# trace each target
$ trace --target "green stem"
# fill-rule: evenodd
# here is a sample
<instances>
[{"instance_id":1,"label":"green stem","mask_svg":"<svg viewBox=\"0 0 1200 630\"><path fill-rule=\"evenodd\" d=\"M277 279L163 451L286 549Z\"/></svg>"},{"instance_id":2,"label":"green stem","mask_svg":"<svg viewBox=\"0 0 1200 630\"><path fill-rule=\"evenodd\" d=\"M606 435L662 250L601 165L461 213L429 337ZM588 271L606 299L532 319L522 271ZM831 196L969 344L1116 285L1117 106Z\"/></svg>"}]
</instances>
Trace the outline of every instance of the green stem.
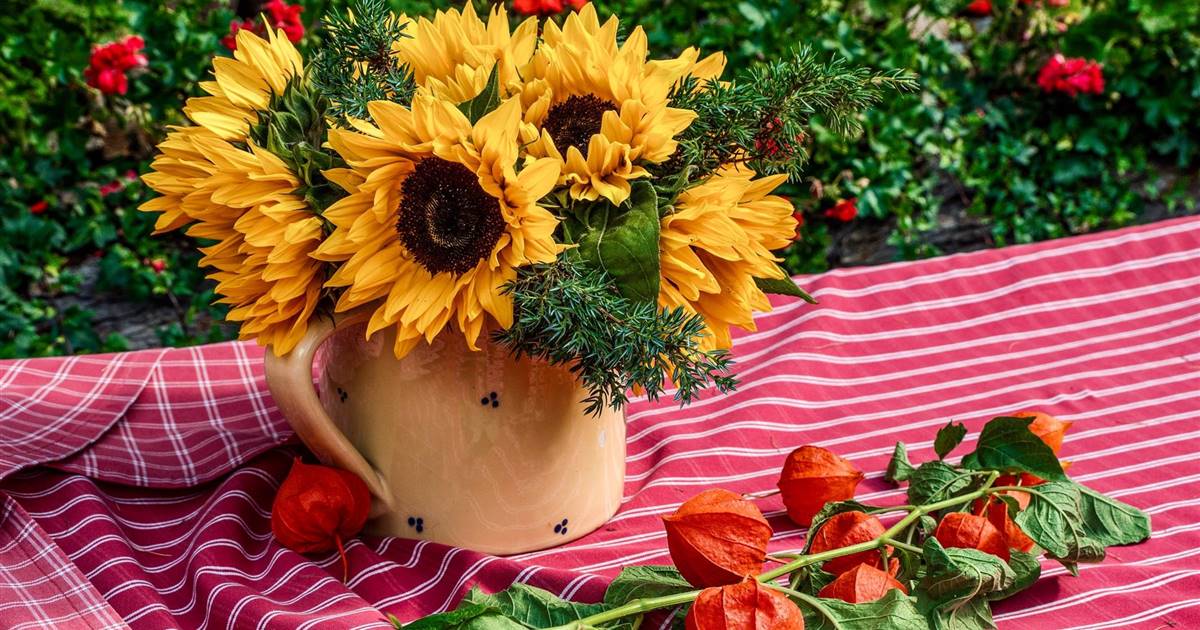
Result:
<instances>
[{"instance_id":1,"label":"green stem","mask_svg":"<svg viewBox=\"0 0 1200 630\"><path fill-rule=\"evenodd\" d=\"M783 587L773 583L765 583L764 586L783 593L800 600L808 604L819 613L830 621L833 630L842 630L842 627L836 616L817 598L802 592L797 591L792 588Z\"/></svg>"},{"instance_id":2,"label":"green stem","mask_svg":"<svg viewBox=\"0 0 1200 630\"><path fill-rule=\"evenodd\" d=\"M777 579L805 567L840 557L882 548L886 545L917 548L903 543L897 544L895 537L923 516L947 508L971 502L988 494L999 472L991 472L982 486L975 491L928 505L917 506L876 539L815 554L799 555L791 562L761 574L755 579L776 590L785 588L772 583ZM623 605L579 620L579 624L585 626L595 626L629 616L650 612L654 610L682 605L694 601L701 591L692 591L657 597L634 600ZM812 598L793 590L802 599L812 605Z\"/></svg>"},{"instance_id":3,"label":"green stem","mask_svg":"<svg viewBox=\"0 0 1200 630\"><path fill-rule=\"evenodd\" d=\"M922 554L923 550L919 547L890 538L881 538L880 540L886 544L901 549L915 553Z\"/></svg>"}]
</instances>

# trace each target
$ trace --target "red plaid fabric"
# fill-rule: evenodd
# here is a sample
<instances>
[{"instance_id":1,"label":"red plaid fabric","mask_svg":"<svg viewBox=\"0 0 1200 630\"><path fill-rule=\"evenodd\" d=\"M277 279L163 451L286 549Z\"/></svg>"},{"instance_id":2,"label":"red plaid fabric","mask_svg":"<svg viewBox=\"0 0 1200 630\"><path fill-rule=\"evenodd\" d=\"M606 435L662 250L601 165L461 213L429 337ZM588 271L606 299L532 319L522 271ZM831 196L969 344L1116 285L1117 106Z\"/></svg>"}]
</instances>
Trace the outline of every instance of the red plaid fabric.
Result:
<instances>
[{"instance_id":1,"label":"red plaid fabric","mask_svg":"<svg viewBox=\"0 0 1200 630\"><path fill-rule=\"evenodd\" d=\"M659 517L702 488L718 485L742 493L772 488L785 453L804 442L829 446L871 473L862 487L866 501L896 501L903 493L879 479L895 440L906 441L915 459L929 458L934 430L952 418L976 430L992 416L1033 407L1076 422L1062 451L1076 479L1152 513L1155 536L1143 545L1114 549L1104 564L1083 566L1077 579L1048 562L1042 581L1025 593L996 607L1001 628L1119 628L1200 627L1200 452L1200 220L1188 219L1054 242L864 269L843 269L803 280L822 303L816 307L782 301L737 343L742 388L733 395L705 399L685 409L637 400L629 409L628 478L623 508L603 529L563 547L503 559L417 540L366 537L347 546L351 578L343 585L337 556L303 557L277 545L269 530L270 501L299 447L284 443L290 435L263 386L260 349L237 343L116 355L0 362L0 628L388 628L385 612L406 620L452 607L472 584L494 591L520 580L582 601L599 598L608 579L627 564L668 562ZM771 545L779 551L800 548L805 531L789 525L775 497L761 503L777 533Z\"/></svg>"}]
</instances>

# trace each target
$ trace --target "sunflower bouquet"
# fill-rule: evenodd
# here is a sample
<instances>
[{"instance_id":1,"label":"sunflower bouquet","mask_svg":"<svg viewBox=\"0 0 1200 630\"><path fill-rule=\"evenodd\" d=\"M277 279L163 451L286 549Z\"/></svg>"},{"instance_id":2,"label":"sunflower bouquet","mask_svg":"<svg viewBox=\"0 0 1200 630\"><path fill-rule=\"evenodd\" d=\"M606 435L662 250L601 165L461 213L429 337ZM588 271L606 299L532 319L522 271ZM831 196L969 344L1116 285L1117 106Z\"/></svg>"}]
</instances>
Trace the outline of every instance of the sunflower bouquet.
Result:
<instances>
[{"instance_id":1,"label":"sunflower bouquet","mask_svg":"<svg viewBox=\"0 0 1200 630\"><path fill-rule=\"evenodd\" d=\"M616 16L601 20L592 4L560 21L529 18L513 27L502 6L481 17L471 4L426 18L392 14L382 0L359 0L347 14L325 19L320 45L308 64L282 32L238 32L234 55L213 60L213 77L183 110L193 124L171 130L144 181L160 195L141 207L158 215L157 232L179 230L202 241L202 260L240 333L283 355L296 348L314 317L357 309L370 310L366 334L394 328L396 357L443 334L462 335L473 350L486 343L504 344L514 353L568 366L588 389L591 409L623 405L631 388L655 398L671 386L682 404L710 386L726 392L736 386L728 352L732 327L754 330L753 312L769 310L768 292L810 298L788 278L774 252L791 244L797 227L790 201L774 192L804 167L812 125L843 135L856 132L856 117L886 90L909 85L910 79L820 60L807 49L736 78L723 77L725 57L691 48L667 59L649 59L647 38L640 26L624 33Z\"/></svg>"}]
</instances>

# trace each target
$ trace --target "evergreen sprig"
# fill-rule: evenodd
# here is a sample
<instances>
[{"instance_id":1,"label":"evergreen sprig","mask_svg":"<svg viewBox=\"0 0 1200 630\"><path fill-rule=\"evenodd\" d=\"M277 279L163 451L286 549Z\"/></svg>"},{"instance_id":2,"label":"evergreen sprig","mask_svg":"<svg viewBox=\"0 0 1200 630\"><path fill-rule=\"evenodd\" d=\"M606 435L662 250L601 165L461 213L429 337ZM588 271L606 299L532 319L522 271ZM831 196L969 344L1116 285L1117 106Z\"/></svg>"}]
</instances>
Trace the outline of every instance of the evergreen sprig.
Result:
<instances>
[{"instance_id":1,"label":"evergreen sprig","mask_svg":"<svg viewBox=\"0 0 1200 630\"><path fill-rule=\"evenodd\" d=\"M313 63L313 82L330 100L329 114L337 123L345 125L348 118L369 119L367 103L379 100L392 101L407 105L411 100L415 86L410 70L394 53L392 44L407 36L405 25L392 13L387 0L353 0L346 14L330 14L325 24L325 39Z\"/></svg>"},{"instance_id":2,"label":"evergreen sprig","mask_svg":"<svg viewBox=\"0 0 1200 630\"><path fill-rule=\"evenodd\" d=\"M881 73L860 67L851 67L841 57L824 61L810 47L801 47L789 59L760 65L730 82L701 81L691 76L673 90L670 105L695 111L698 117L681 136L678 156L658 168L656 175L675 179L682 173L691 182L703 179L725 164L746 162L759 173L785 173L792 177L798 176L809 157L806 132L814 119L839 135L853 135L861 131L860 113L881 100L886 91L916 87L915 78L901 71Z\"/></svg>"},{"instance_id":3,"label":"evergreen sprig","mask_svg":"<svg viewBox=\"0 0 1200 630\"><path fill-rule=\"evenodd\" d=\"M509 329L496 332L495 339L508 346L515 356L526 356L569 367L588 390L587 413L599 413L606 405L617 410L628 401L626 391L637 386L652 400L659 398L668 379L677 387L673 398L681 404L692 402L710 384L723 394L736 388L736 377L729 372L732 362L726 350L702 350L698 344L705 333L704 319L680 308L660 308L652 303L637 303L619 296L603 273L585 264L575 256L565 253L557 262L520 268L517 279L506 285L503 291L513 297L515 321Z\"/></svg>"}]
</instances>

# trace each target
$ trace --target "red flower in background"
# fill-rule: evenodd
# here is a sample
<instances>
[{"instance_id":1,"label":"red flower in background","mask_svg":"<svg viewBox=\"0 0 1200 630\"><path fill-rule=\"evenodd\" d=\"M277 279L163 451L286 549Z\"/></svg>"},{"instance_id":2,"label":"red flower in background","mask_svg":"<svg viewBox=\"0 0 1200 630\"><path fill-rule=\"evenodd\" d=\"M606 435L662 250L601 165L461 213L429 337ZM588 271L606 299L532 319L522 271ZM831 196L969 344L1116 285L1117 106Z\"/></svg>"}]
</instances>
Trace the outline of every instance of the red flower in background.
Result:
<instances>
[{"instance_id":1,"label":"red flower in background","mask_svg":"<svg viewBox=\"0 0 1200 630\"><path fill-rule=\"evenodd\" d=\"M1104 90L1104 81L1100 64L1094 61L1078 58L1067 58L1060 54L1054 54L1040 70L1037 79L1037 84L1046 92L1061 92L1070 96L1075 96L1080 93L1101 94Z\"/></svg>"},{"instance_id":2,"label":"red flower in background","mask_svg":"<svg viewBox=\"0 0 1200 630\"><path fill-rule=\"evenodd\" d=\"M588 0L513 0L512 7L515 12L526 15L552 15L560 13L568 6L577 11L587 4Z\"/></svg>"},{"instance_id":3,"label":"red flower in background","mask_svg":"<svg viewBox=\"0 0 1200 630\"><path fill-rule=\"evenodd\" d=\"M104 184L99 187L99 191L102 197L105 197L111 194L121 191L124 187L124 183L119 180L114 180L108 184Z\"/></svg>"},{"instance_id":4,"label":"red flower in background","mask_svg":"<svg viewBox=\"0 0 1200 630\"><path fill-rule=\"evenodd\" d=\"M269 22L272 28L283 30L289 41L295 43L300 41L305 33L305 28L300 18L303 7L298 4L292 5L280 0L272 0L263 6L264 16ZM261 36L266 34L265 25L252 19L235 19L230 22L230 33L221 39L222 44L231 51L237 48L236 37L238 32L242 30L248 30Z\"/></svg>"},{"instance_id":5,"label":"red flower in background","mask_svg":"<svg viewBox=\"0 0 1200 630\"><path fill-rule=\"evenodd\" d=\"M257 27L255 21L250 19L240 20L236 18L230 21L230 33L221 39L222 44L228 49L232 51L237 48L236 38L239 31L246 30L260 34L263 32Z\"/></svg>"},{"instance_id":6,"label":"red flower in background","mask_svg":"<svg viewBox=\"0 0 1200 630\"><path fill-rule=\"evenodd\" d=\"M83 72L88 85L107 94L126 94L128 86L126 72L131 69L145 67L148 63L146 56L140 52L144 47L144 41L140 36L132 35L121 41L95 46L92 51L89 65Z\"/></svg>"},{"instance_id":7,"label":"red flower in background","mask_svg":"<svg viewBox=\"0 0 1200 630\"><path fill-rule=\"evenodd\" d=\"M29 212L32 214L40 214L47 210L49 205L46 200L39 200L28 207Z\"/></svg>"},{"instance_id":8,"label":"red flower in background","mask_svg":"<svg viewBox=\"0 0 1200 630\"><path fill-rule=\"evenodd\" d=\"M856 206L857 200L856 196L848 199L839 199L835 205L825 210L825 216L831 218L844 222L848 222L854 219L857 215L858 210Z\"/></svg>"},{"instance_id":9,"label":"red flower in background","mask_svg":"<svg viewBox=\"0 0 1200 630\"><path fill-rule=\"evenodd\" d=\"M967 13L976 16L986 16L991 14L992 10L992 5L990 0L973 0L965 9Z\"/></svg>"},{"instance_id":10,"label":"red flower in background","mask_svg":"<svg viewBox=\"0 0 1200 630\"><path fill-rule=\"evenodd\" d=\"M802 238L802 229L805 223L804 215L802 211L795 211L792 216L797 222L794 235L793 240L798 240Z\"/></svg>"}]
</instances>

